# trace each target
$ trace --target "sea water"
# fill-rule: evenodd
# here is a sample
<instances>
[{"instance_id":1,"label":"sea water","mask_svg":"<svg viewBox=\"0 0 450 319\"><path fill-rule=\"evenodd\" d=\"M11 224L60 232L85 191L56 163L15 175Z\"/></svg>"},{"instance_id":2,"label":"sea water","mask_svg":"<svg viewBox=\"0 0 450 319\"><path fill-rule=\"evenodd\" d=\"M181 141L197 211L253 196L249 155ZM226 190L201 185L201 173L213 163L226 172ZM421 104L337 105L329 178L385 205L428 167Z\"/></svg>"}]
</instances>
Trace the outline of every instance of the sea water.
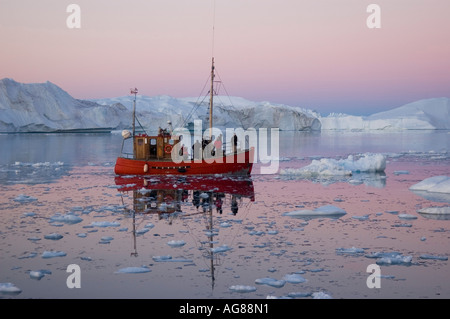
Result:
<instances>
[{"instance_id":1,"label":"sea water","mask_svg":"<svg viewBox=\"0 0 450 319\"><path fill-rule=\"evenodd\" d=\"M450 175L450 134L445 131L408 131L404 132L280 132L279 149L280 171L276 174L266 175L254 174L251 179L255 196L223 196L220 208L215 201L205 201L219 186L212 184L210 191L202 190L197 202L192 200L193 190L182 191L183 198L175 203L166 200L156 208L159 193L150 185L158 185L158 178L151 178L146 188L131 179L129 184L119 185L113 172L115 158L120 154L121 134L16 134L0 135L0 265L0 298L306 298L450 298L450 267L448 263L450 230L448 193L419 193L409 188L430 177ZM384 157L385 170L339 174L297 174L315 161L337 164L366 157L375 162L374 155ZM371 272L367 271L369 265L379 265L379 287L367 285ZM187 180L175 179L168 187L172 192L187 186ZM76 275L80 287L68 283ZM77 274L70 271L73 264L80 266ZM436 211L445 213L425 214L419 212Z\"/></svg>"}]
</instances>

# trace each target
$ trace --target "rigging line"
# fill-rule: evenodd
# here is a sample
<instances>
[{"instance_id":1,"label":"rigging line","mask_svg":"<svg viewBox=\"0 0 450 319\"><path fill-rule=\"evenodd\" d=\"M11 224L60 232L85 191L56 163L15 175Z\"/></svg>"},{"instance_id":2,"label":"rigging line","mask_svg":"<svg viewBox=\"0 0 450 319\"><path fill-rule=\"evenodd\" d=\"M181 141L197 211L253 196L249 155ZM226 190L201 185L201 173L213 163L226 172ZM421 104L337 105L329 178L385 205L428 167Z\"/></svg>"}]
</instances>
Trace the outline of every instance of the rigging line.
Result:
<instances>
[{"instance_id":1,"label":"rigging line","mask_svg":"<svg viewBox=\"0 0 450 319\"><path fill-rule=\"evenodd\" d=\"M202 101L199 102L200 98L201 97L203 92L204 92L207 85L209 82L210 76L209 74L208 78L205 83L193 107L189 113L184 120L182 126L180 127L184 127L188 121L189 121L193 114L204 101L206 98L206 96L203 97Z\"/></svg>"}]
</instances>

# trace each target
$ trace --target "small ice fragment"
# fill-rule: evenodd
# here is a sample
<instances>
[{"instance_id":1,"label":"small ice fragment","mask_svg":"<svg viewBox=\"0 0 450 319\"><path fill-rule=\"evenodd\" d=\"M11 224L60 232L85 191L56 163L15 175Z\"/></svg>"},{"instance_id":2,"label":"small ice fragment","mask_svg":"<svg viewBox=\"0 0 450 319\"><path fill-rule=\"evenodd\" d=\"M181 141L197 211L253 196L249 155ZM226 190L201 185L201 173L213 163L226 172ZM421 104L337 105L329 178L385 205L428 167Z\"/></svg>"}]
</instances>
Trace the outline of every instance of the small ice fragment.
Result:
<instances>
[{"instance_id":1,"label":"small ice fragment","mask_svg":"<svg viewBox=\"0 0 450 319\"><path fill-rule=\"evenodd\" d=\"M23 291L21 289L17 287L12 283L0 283L0 293L7 294L19 294Z\"/></svg>"},{"instance_id":2,"label":"small ice fragment","mask_svg":"<svg viewBox=\"0 0 450 319\"><path fill-rule=\"evenodd\" d=\"M58 240L64 237L63 236L63 235L56 233L52 233L44 236L45 239L54 240Z\"/></svg>"},{"instance_id":3,"label":"small ice fragment","mask_svg":"<svg viewBox=\"0 0 450 319\"><path fill-rule=\"evenodd\" d=\"M62 222L68 224L73 224L80 223L83 219L80 217L74 214L69 213L64 215L58 213L56 214L50 218L50 222Z\"/></svg>"},{"instance_id":4,"label":"small ice fragment","mask_svg":"<svg viewBox=\"0 0 450 319\"><path fill-rule=\"evenodd\" d=\"M448 257L446 256L440 256L427 254L424 254L420 255L420 258L423 259L429 259L440 260L444 261L448 260Z\"/></svg>"},{"instance_id":5,"label":"small ice fragment","mask_svg":"<svg viewBox=\"0 0 450 319\"><path fill-rule=\"evenodd\" d=\"M256 291L256 287L243 285L232 285L234 286L230 286L229 289L230 290L234 292L243 293L247 293Z\"/></svg>"},{"instance_id":6,"label":"small ice fragment","mask_svg":"<svg viewBox=\"0 0 450 319\"><path fill-rule=\"evenodd\" d=\"M120 269L114 273L124 273L133 274L142 273L146 273L151 271L148 266L144 265L145 266L137 267L128 267Z\"/></svg>"},{"instance_id":7,"label":"small ice fragment","mask_svg":"<svg viewBox=\"0 0 450 319\"><path fill-rule=\"evenodd\" d=\"M172 247L181 247L185 245L187 243L183 240L172 240L167 243L167 244Z\"/></svg>"},{"instance_id":8,"label":"small ice fragment","mask_svg":"<svg viewBox=\"0 0 450 319\"><path fill-rule=\"evenodd\" d=\"M360 254L364 253L364 250L360 248L352 247L350 248L336 248L336 253L339 254L349 254L353 255L354 254Z\"/></svg>"},{"instance_id":9,"label":"small ice fragment","mask_svg":"<svg viewBox=\"0 0 450 319\"><path fill-rule=\"evenodd\" d=\"M306 279L300 275L295 273L293 274L286 274L283 278L284 281L291 283L302 283L307 282L307 279Z\"/></svg>"},{"instance_id":10,"label":"small ice fragment","mask_svg":"<svg viewBox=\"0 0 450 319\"><path fill-rule=\"evenodd\" d=\"M96 222L92 222L91 225L91 226L100 227L115 227L120 226L120 223L116 222L100 221Z\"/></svg>"},{"instance_id":11,"label":"small ice fragment","mask_svg":"<svg viewBox=\"0 0 450 319\"><path fill-rule=\"evenodd\" d=\"M24 203L29 203L35 201L37 201L37 198L23 194L19 194L21 195L16 196L13 200L17 202Z\"/></svg>"},{"instance_id":12,"label":"small ice fragment","mask_svg":"<svg viewBox=\"0 0 450 319\"><path fill-rule=\"evenodd\" d=\"M267 277L263 278L260 278L255 280L256 285L257 284L264 285L268 285L276 288L280 288L284 286L286 282L285 280L278 280L273 278Z\"/></svg>"},{"instance_id":13,"label":"small ice fragment","mask_svg":"<svg viewBox=\"0 0 450 319\"><path fill-rule=\"evenodd\" d=\"M398 217L401 219L406 219L410 220L413 219L417 219L417 216L415 216L411 214L401 213L403 214L399 214Z\"/></svg>"},{"instance_id":14,"label":"small ice fragment","mask_svg":"<svg viewBox=\"0 0 450 319\"><path fill-rule=\"evenodd\" d=\"M330 295L323 292L316 292L312 294L314 300L315 299L332 299L332 297Z\"/></svg>"},{"instance_id":15,"label":"small ice fragment","mask_svg":"<svg viewBox=\"0 0 450 319\"><path fill-rule=\"evenodd\" d=\"M63 257L66 256L66 253L62 251L44 251L41 256L43 258Z\"/></svg>"},{"instance_id":16,"label":"small ice fragment","mask_svg":"<svg viewBox=\"0 0 450 319\"><path fill-rule=\"evenodd\" d=\"M232 248L226 245L221 245L223 246L216 247L211 249L212 254L213 253L217 253L224 252L231 250Z\"/></svg>"}]
</instances>

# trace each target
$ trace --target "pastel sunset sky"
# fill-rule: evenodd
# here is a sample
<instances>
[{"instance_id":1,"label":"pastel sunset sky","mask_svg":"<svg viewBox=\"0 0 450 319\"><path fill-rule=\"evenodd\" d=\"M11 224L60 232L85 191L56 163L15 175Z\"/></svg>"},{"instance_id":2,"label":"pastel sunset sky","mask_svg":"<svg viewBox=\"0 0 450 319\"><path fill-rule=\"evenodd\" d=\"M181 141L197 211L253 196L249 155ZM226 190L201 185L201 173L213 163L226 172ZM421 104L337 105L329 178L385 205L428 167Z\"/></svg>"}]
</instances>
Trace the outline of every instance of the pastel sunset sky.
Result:
<instances>
[{"instance_id":1,"label":"pastel sunset sky","mask_svg":"<svg viewBox=\"0 0 450 319\"><path fill-rule=\"evenodd\" d=\"M107 0L0 0L0 78L11 78L19 82L30 83L53 82L78 99L103 98L127 95L131 87L137 87L140 94L151 96L195 97L200 95L209 75L211 56L215 56L216 68L228 94L256 101L266 101L314 109L326 115L330 112L345 112L353 114L370 114L422 99L436 97L450 97L450 0ZM68 28L66 21L70 14L65 11L72 2L81 8L81 28ZM381 8L381 28L370 29L366 22L371 13L366 9L372 2Z\"/></svg>"}]
</instances>

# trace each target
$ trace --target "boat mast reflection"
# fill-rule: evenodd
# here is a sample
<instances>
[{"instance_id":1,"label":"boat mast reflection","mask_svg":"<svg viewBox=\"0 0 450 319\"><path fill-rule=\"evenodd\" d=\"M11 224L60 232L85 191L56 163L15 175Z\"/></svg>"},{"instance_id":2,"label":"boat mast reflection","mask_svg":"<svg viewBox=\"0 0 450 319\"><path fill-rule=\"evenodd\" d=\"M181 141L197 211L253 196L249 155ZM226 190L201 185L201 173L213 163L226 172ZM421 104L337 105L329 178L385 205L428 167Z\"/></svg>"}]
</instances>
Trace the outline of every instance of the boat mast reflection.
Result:
<instances>
[{"instance_id":1,"label":"boat mast reflection","mask_svg":"<svg viewBox=\"0 0 450 319\"><path fill-rule=\"evenodd\" d=\"M237 215L244 199L254 202L255 198L253 183L251 177L240 177L192 176L155 176L150 178L141 176L118 176L114 179L120 193L133 192L133 207L130 211L133 220L132 224L133 244L134 250L130 255L138 257L136 237L136 215L141 214L158 214L158 220L166 219L170 225L175 218L187 218L197 215L204 216L206 221L207 240L200 243L205 246L203 257L208 260L212 282L212 288L214 288L215 276L215 267L219 263L218 259L223 251L214 247L214 236L218 235L214 228L213 218L215 213L220 215L228 211L233 215ZM182 209L190 206L190 209Z\"/></svg>"}]
</instances>

